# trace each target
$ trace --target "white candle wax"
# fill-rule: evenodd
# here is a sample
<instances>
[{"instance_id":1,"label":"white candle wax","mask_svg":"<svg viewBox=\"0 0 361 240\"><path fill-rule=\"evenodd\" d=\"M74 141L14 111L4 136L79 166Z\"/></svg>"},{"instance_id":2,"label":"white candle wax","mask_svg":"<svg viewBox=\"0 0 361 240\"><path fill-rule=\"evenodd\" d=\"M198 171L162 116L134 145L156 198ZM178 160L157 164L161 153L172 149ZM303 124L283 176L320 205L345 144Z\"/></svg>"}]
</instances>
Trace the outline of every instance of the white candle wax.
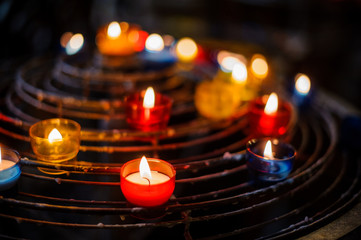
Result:
<instances>
[{"instance_id":1,"label":"white candle wax","mask_svg":"<svg viewBox=\"0 0 361 240\"><path fill-rule=\"evenodd\" d=\"M166 175L157 171L151 171L151 174L152 178L148 180L150 180L150 184L158 184L163 183L169 180L170 178ZM143 178L140 176L140 172L135 172L137 173L133 173L127 176L126 179L131 182L143 185L149 185L149 183L147 179Z\"/></svg>"},{"instance_id":2,"label":"white candle wax","mask_svg":"<svg viewBox=\"0 0 361 240\"><path fill-rule=\"evenodd\" d=\"M0 161L0 171L7 169L15 165L15 162L8 160L7 160L4 159Z\"/></svg>"}]
</instances>

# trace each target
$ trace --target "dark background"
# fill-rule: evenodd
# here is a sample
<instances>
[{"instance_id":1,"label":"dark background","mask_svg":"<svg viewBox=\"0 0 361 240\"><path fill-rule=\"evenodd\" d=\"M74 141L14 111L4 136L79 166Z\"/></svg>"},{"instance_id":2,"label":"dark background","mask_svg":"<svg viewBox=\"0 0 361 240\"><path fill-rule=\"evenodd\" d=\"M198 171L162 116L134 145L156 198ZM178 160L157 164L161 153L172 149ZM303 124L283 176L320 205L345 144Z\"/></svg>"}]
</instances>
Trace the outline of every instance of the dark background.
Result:
<instances>
[{"instance_id":1,"label":"dark background","mask_svg":"<svg viewBox=\"0 0 361 240\"><path fill-rule=\"evenodd\" d=\"M31 56L60 51L59 39L63 32L69 31L83 33L88 45L94 45L95 34L98 27L113 20L126 21L140 24L142 28L150 32L170 33L176 37L188 36L198 39L213 38L255 43L266 49L271 55L280 57L291 66L290 73L304 72L310 76L313 82L322 87L335 93L361 109L361 35L361 1L323 0L212 0L182 0L172 1L150 0L127 0L123 1L107 0L84 0L72 1L50 0L0 0L0 59L2 63L20 56Z\"/></svg>"}]
</instances>

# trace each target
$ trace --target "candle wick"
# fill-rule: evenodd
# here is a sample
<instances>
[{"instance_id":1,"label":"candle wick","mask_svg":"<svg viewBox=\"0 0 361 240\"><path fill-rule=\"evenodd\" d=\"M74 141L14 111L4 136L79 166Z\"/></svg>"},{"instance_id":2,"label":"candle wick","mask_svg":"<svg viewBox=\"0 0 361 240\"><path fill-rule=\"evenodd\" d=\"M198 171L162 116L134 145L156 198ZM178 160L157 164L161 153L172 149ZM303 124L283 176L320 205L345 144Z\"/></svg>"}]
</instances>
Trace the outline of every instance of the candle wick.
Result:
<instances>
[{"instance_id":1,"label":"candle wick","mask_svg":"<svg viewBox=\"0 0 361 240\"><path fill-rule=\"evenodd\" d=\"M150 179L146 178L148 177L142 177L148 181L150 187Z\"/></svg>"}]
</instances>

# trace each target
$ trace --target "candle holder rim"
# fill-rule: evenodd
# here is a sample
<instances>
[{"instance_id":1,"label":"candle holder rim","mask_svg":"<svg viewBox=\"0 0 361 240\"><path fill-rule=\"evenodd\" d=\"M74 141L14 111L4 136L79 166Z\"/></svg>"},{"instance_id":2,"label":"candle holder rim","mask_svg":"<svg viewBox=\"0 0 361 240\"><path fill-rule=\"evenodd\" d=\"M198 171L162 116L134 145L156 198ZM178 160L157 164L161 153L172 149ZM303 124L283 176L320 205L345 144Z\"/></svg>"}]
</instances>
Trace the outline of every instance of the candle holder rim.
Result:
<instances>
[{"instance_id":1,"label":"candle holder rim","mask_svg":"<svg viewBox=\"0 0 361 240\"><path fill-rule=\"evenodd\" d=\"M287 116L292 110L292 106L289 102L284 100L281 98L279 98L278 101L278 109L276 113L274 114L268 114L269 117L278 117ZM262 96L252 100L249 104L249 112L253 112L257 114L263 114L264 112L264 108L266 104L262 102ZM260 102L264 105L263 108L259 108L255 106ZM284 108L284 110L280 110L283 108ZM279 107L281 106L282 108Z\"/></svg>"},{"instance_id":2,"label":"candle holder rim","mask_svg":"<svg viewBox=\"0 0 361 240\"><path fill-rule=\"evenodd\" d=\"M259 139L252 139L247 142L246 146L246 150L250 153L259 158L261 158L265 161L269 162L276 161L280 162L289 160L296 157L297 153L297 152L293 146L291 144L287 143L275 138L263 138ZM280 159L275 157L273 159L265 158L265 157L258 154L251 150L250 145L250 144L254 143L258 141L267 141L270 140L271 142L274 140L280 141L278 142L281 143L284 145L285 145L293 151L293 155L289 157Z\"/></svg>"},{"instance_id":3,"label":"candle holder rim","mask_svg":"<svg viewBox=\"0 0 361 240\"><path fill-rule=\"evenodd\" d=\"M142 90L144 91L130 93L130 94L125 97L123 101L125 105L139 106L143 107L143 102L141 101L139 102L131 99L131 98L141 94L141 93L146 91L144 90ZM159 95L162 100L164 99L166 102L162 104L157 104L156 101L153 108L170 107L174 102L174 101L170 96L158 92L154 95Z\"/></svg>"},{"instance_id":4,"label":"candle holder rim","mask_svg":"<svg viewBox=\"0 0 361 240\"><path fill-rule=\"evenodd\" d=\"M71 122L76 128L76 133L77 131L80 135L81 129L81 125L77 122L73 120L65 118L52 118L48 119L45 119L37 122L30 126L29 131L29 136L34 139L48 139L45 137L41 137L33 133L33 129L37 127L39 126L37 125L43 124L47 122L56 121L54 120L66 121ZM68 137L64 137L62 138L66 138Z\"/></svg>"},{"instance_id":5,"label":"candle holder rim","mask_svg":"<svg viewBox=\"0 0 361 240\"><path fill-rule=\"evenodd\" d=\"M15 153L16 157L16 161L14 161L11 159L5 159L8 160L15 162L15 165L19 164L21 159L21 155L20 154L17 150L5 147L0 147L1 149L1 155L3 155L2 150L3 150ZM10 168L12 168L11 166Z\"/></svg>"},{"instance_id":6,"label":"candle holder rim","mask_svg":"<svg viewBox=\"0 0 361 240\"><path fill-rule=\"evenodd\" d=\"M175 178L176 174L176 172L173 166L173 165L168 162L167 161L155 158L148 158L148 157L146 158L148 162L160 162L167 165L171 169L173 176L168 176L171 178ZM139 162L140 162L142 158L138 158L125 162L127 163L124 163L120 170L120 173L121 177L124 177L125 180L126 176L123 176L123 173L124 170L127 165L138 161Z\"/></svg>"}]
</instances>

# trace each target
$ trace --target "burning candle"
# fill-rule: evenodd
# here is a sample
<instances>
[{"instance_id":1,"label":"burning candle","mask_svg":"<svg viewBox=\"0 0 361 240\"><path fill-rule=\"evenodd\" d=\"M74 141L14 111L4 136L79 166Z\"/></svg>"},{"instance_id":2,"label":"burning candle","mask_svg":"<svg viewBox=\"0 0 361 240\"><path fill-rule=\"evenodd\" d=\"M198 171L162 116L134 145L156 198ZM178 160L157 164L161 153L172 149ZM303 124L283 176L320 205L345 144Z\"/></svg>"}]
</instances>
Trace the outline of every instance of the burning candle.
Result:
<instances>
[{"instance_id":1,"label":"burning candle","mask_svg":"<svg viewBox=\"0 0 361 240\"><path fill-rule=\"evenodd\" d=\"M143 59L153 66L154 67L173 64L174 63L176 59L170 48L170 46L165 47L163 38L158 34L150 34L146 40L145 45L145 50L142 54Z\"/></svg>"},{"instance_id":2,"label":"burning candle","mask_svg":"<svg viewBox=\"0 0 361 240\"><path fill-rule=\"evenodd\" d=\"M176 54L179 60L185 62L190 62L194 60L197 57L198 49L197 45L193 39L189 38L186 37L179 40L176 45Z\"/></svg>"},{"instance_id":3,"label":"burning candle","mask_svg":"<svg viewBox=\"0 0 361 240\"><path fill-rule=\"evenodd\" d=\"M304 74L298 73L295 78L295 82L293 94L293 99L292 99L295 105L296 105L300 108L304 108L308 106L311 100L311 94L312 96L311 87L311 82L308 76Z\"/></svg>"},{"instance_id":4,"label":"burning candle","mask_svg":"<svg viewBox=\"0 0 361 240\"><path fill-rule=\"evenodd\" d=\"M15 151L10 149L2 148L0 148L0 191L3 191L9 189L14 186L19 178L21 173L20 166L20 158L19 154Z\"/></svg>"},{"instance_id":5,"label":"burning candle","mask_svg":"<svg viewBox=\"0 0 361 240\"><path fill-rule=\"evenodd\" d=\"M249 121L252 131L256 134L266 136L279 136L285 134L287 130L291 117L291 106L289 103L279 100L276 93L272 93L271 95L258 98L252 101L249 106Z\"/></svg>"},{"instance_id":6,"label":"burning candle","mask_svg":"<svg viewBox=\"0 0 361 240\"><path fill-rule=\"evenodd\" d=\"M170 113L172 104L172 100L168 97L159 93L155 93L152 87L148 87L147 90L142 92L133 94L125 98L124 104L125 104L126 119L128 124L132 127L136 129L147 131L154 130L158 130L166 128L170 117Z\"/></svg>"},{"instance_id":7,"label":"burning candle","mask_svg":"<svg viewBox=\"0 0 361 240\"><path fill-rule=\"evenodd\" d=\"M268 73L268 64L265 57L263 55L259 54L256 54L252 57L251 62L251 72L254 77L261 80L267 77Z\"/></svg>"},{"instance_id":8,"label":"burning candle","mask_svg":"<svg viewBox=\"0 0 361 240\"><path fill-rule=\"evenodd\" d=\"M142 158L129 161L123 165L120 172L121 180L121 188L124 195L128 202L138 206L149 207L159 206L167 202L174 190L175 186L175 175L176 173L172 165L162 160L151 158L147 160L144 155Z\"/></svg>"},{"instance_id":9,"label":"burning candle","mask_svg":"<svg viewBox=\"0 0 361 240\"><path fill-rule=\"evenodd\" d=\"M247 159L247 165L251 175L257 180L266 181L278 181L284 179L288 176L291 171L293 166L293 162L296 154L295 149L289 144L282 142L277 139L253 139L247 143L246 157Z\"/></svg>"},{"instance_id":10,"label":"burning candle","mask_svg":"<svg viewBox=\"0 0 361 240\"><path fill-rule=\"evenodd\" d=\"M233 67L231 78L232 83L234 83L236 89L237 87L239 94L242 101L248 101L252 99L256 96L257 90L250 82L248 78L248 73L246 65L242 62L237 62Z\"/></svg>"},{"instance_id":11,"label":"burning candle","mask_svg":"<svg viewBox=\"0 0 361 240\"><path fill-rule=\"evenodd\" d=\"M80 132L81 128L79 124L73 120L65 119L60 119L49 119L38 122L31 126L29 130L29 133L31 141L31 145L34 152L39 160L54 162L59 162L69 160L75 158L78 153L80 145Z\"/></svg>"},{"instance_id":12,"label":"burning candle","mask_svg":"<svg viewBox=\"0 0 361 240\"><path fill-rule=\"evenodd\" d=\"M105 55L118 56L126 56L131 55L139 48L138 43L141 39L139 33L139 27L135 25L130 25L125 22L119 23L115 21L106 26L101 28L98 32L96 40L97 45L100 52Z\"/></svg>"}]
</instances>

